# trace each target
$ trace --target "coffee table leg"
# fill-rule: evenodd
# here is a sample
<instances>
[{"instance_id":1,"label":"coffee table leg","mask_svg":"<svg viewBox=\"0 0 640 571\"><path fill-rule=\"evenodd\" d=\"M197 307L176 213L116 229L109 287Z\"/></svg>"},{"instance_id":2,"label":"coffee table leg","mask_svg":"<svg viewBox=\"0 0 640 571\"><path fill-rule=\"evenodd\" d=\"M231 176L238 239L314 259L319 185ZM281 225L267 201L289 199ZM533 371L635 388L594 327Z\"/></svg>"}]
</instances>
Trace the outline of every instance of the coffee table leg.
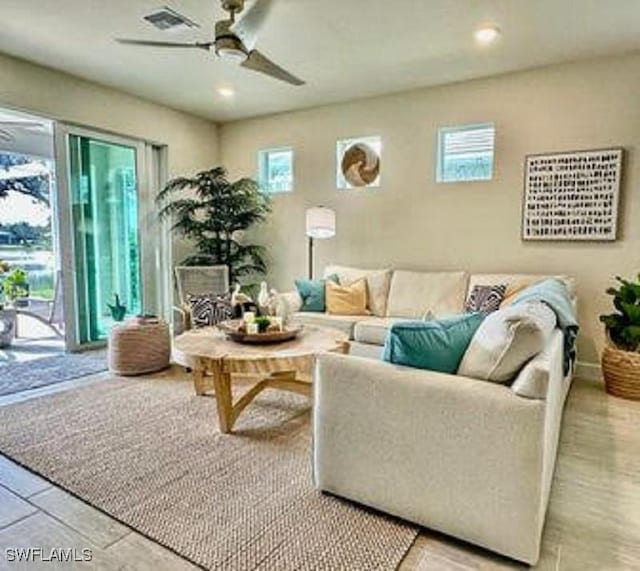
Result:
<instances>
[{"instance_id":1,"label":"coffee table leg","mask_svg":"<svg viewBox=\"0 0 640 571\"><path fill-rule=\"evenodd\" d=\"M213 379L215 390L217 411L218 413L219 426L222 433L227 433L231 432L234 422L234 411L232 402L231 381L231 375L223 371L222 362L216 362L213 368Z\"/></svg>"},{"instance_id":2,"label":"coffee table leg","mask_svg":"<svg viewBox=\"0 0 640 571\"><path fill-rule=\"evenodd\" d=\"M200 396L205 394L204 379L205 374L203 370L199 364L196 368L193 368L192 373L194 384L195 394Z\"/></svg>"}]
</instances>

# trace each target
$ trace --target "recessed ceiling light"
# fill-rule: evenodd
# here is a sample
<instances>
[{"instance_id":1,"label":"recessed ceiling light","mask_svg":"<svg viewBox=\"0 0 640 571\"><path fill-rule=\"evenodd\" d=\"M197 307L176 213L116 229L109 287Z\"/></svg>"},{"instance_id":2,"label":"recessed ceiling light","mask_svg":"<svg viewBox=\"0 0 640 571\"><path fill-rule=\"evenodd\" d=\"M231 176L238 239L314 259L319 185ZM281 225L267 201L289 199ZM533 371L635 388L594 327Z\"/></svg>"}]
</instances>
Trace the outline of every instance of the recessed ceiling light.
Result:
<instances>
[{"instance_id":1,"label":"recessed ceiling light","mask_svg":"<svg viewBox=\"0 0 640 571\"><path fill-rule=\"evenodd\" d=\"M235 95L235 91L232 88L228 87L221 87L217 89L217 92L221 97L226 98L231 98Z\"/></svg>"},{"instance_id":2,"label":"recessed ceiling light","mask_svg":"<svg viewBox=\"0 0 640 571\"><path fill-rule=\"evenodd\" d=\"M474 37L477 42L482 45L488 45L492 43L497 40L501 33L500 29L496 26L484 26L474 31Z\"/></svg>"}]
</instances>

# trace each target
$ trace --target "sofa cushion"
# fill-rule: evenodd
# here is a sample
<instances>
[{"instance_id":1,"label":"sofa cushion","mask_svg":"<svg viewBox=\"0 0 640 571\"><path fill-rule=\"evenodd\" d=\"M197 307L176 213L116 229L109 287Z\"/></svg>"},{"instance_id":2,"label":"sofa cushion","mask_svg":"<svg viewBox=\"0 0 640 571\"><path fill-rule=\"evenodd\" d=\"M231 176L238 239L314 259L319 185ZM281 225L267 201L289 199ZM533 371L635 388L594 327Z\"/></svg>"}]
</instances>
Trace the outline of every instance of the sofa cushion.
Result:
<instances>
[{"instance_id":1,"label":"sofa cushion","mask_svg":"<svg viewBox=\"0 0 640 571\"><path fill-rule=\"evenodd\" d=\"M479 285L498 285L503 284L507 286L504 298L501 305L503 307L508 306L516 294L533 284L554 277L558 278L566 284L571 298L576 297L575 279L567 275L558 275L554 276L534 274L473 274L469 277L468 294L472 291L474 286Z\"/></svg>"},{"instance_id":2,"label":"sofa cushion","mask_svg":"<svg viewBox=\"0 0 640 571\"><path fill-rule=\"evenodd\" d=\"M357 322L355 326L354 331L354 340L360 343L378 345L383 346L388 331L393 324L402 321L407 321L403 318L383 318L374 317Z\"/></svg>"},{"instance_id":3,"label":"sofa cushion","mask_svg":"<svg viewBox=\"0 0 640 571\"><path fill-rule=\"evenodd\" d=\"M455 373L466 350L474 334L484 319L484 315L479 313L472 314L462 314L439 320L400 322L392 325L385 341L383 357L385 361L401 365L446 373Z\"/></svg>"},{"instance_id":4,"label":"sofa cushion","mask_svg":"<svg viewBox=\"0 0 640 571\"><path fill-rule=\"evenodd\" d=\"M349 339L353 339L354 326L358 321L370 317L366 315L356 316L330 315L326 313L314 312L297 312L292 314L291 319L299 323L306 325L325 327L336 329L348 335Z\"/></svg>"},{"instance_id":5,"label":"sofa cushion","mask_svg":"<svg viewBox=\"0 0 640 571\"><path fill-rule=\"evenodd\" d=\"M390 282L392 273L392 269L367 269L350 267L346 266L333 265L327 267L324 273L325 277L334 274L338 276L340 285L348 285L360 279L365 278L367 283L367 307L373 315L382 317L385 316Z\"/></svg>"},{"instance_id":6,"label":"sofa cushion","mask_svg":"<svg viewBox=\"0 0 640 571\"><path fill-rule=\"evenodd\" d=\"M367 303L367 281L363 278L348 285L340 285L335 283L330 280L326 281L326 305L327 313L334 315L357 315L368 314Z\"/></svg>"},{"instance_id":7,"label":"sofa cushion","mask_svg":"<svg viewBox=\"0 0 640 571\"><path fill-rule=\"evenodd\" d=\"M302 311L309 312L324 312L326 307L325 296L326 281L331 281L338 282L338 275L330 275L324 279L319 280L301 279L295 280L295 285L302 301Z\"/></svg>"},{"instance_id":8,"label":"sofa cushion","mask_svg":"<svg viewBox=\"0 0 640 571\"><path fill-rule=\"evenodd\" d=\"M503 383L511 381L531 358L543 351L556 325L556 314L543 302L532 302L506 307L488 315L475 334L460 364L458 371L459 375Z\"/></svg>"},{"instance_id":9,"label":"sofa cushion","mask_svg":"<svg viewBox=\"0 0 640 571\"><path fill-rule=\"evenodd\" d=\"M414 319L421 319L430 312L436 317L441 317L461 312L465 301L467 274L463 272L419 272L396 270L393 274L391 281L387 311L387 317L404 317Z\"/></svg>"}]
</instances>

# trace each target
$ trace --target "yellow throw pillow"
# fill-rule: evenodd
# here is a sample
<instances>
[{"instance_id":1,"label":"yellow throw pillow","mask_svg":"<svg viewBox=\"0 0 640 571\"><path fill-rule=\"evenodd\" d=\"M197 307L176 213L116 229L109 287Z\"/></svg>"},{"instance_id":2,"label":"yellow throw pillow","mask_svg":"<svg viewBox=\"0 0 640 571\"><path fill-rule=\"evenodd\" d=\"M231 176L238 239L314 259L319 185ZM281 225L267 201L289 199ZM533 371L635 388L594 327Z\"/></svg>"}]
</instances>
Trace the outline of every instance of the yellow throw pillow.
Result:
<instances>
[{"instance_id":1,"label":"yellow throw pillow","mask_svg":"<svg viewBox=\"0 0 640 571\"><path fill-rule=\"evenodd\" d=\"M369 314L367 307L367 283L365 277L354 282L347 286L340 285L331 281L326 281L326 303L327 313L334 315L364 315Z\"/></svg>"}]
</instances>

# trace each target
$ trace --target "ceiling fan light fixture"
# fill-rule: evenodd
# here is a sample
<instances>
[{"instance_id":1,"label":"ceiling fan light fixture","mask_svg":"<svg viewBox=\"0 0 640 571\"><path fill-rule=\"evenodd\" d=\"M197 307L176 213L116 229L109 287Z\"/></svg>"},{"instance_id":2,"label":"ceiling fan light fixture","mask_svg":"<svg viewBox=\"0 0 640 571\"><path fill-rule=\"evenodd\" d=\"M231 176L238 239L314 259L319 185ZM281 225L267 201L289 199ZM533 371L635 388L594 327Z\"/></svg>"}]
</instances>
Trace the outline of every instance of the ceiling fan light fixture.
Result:
<instances>
[{"instance_id":1,"label":"ceiling fan light fixture","mask_svg":"<svg viewBox=\"0 0 640 571\"><path fill-rule=\"evenodd\" d=\"M224 47L226 48L221 48L216 50L217 55L223 58L235 60L240 62L246 60L247 54L243 50L235 48L228 48Z\"/></svg>"},{"instance_id":2,"label":"ceiling fan light fixture","mask_svg":"<svg viewBox=\"0 0 640 571\"><path fill-rule=\"evenodd\" d=\"M230 36L217 37L215 45L215 51L218 56L223 58L230 59L241 62L247 58L247 53L241 41L236 36L228 35Z\"/></svg>"}]
</instances>

